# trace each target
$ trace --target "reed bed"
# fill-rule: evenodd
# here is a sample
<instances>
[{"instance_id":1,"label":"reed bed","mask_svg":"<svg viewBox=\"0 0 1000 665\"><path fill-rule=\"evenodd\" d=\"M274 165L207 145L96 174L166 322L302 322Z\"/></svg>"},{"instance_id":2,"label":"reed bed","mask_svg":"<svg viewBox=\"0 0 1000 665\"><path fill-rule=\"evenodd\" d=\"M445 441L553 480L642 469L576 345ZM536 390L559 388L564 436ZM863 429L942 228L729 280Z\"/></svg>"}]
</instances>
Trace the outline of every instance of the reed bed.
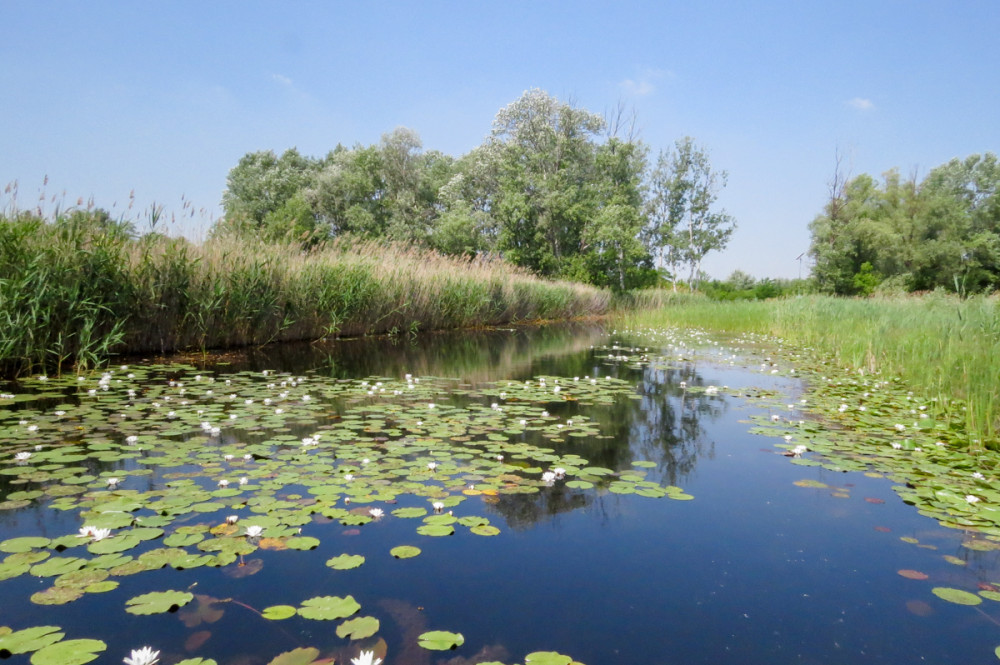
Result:
<instances>
[{"instance_id":1,"label":"reed bed","mask_svg":"<svg viewBox=\"0 0 1000 665\"><path fill-rule=\"evenodd\" d=\"M80 212L48 222L28 213L0 216L0 372L8 376L69 366L93 367L115 354L164 353L177 350L229 348L295 340L485 326L603 314L611 307L608 292L580 284L542 280L498 260L461 260L406 246L344 239L307 252L293 247L227 237L199 244L155 234L134 238L122 227Z\"/></svg>"},{"instance_id":2,"label":"reed bed","mask_svg":"<svg viewBox=\"0 0 1000 665\"><path fill-rule=\"evenodd\" d=\"M1000 305L996 296L965 299L935 293L917 297L850 299L821 296L806 296L770 301L721 302L695 297L676 300L672 306L632 315L631 324L694 326L733 333L750 332L773 335L799 347L808 347L832 357L843 367L866 373L900 377L917 393L963 410L971 447L997 447L1000 425Z\"/></svg>"}]
</instances>

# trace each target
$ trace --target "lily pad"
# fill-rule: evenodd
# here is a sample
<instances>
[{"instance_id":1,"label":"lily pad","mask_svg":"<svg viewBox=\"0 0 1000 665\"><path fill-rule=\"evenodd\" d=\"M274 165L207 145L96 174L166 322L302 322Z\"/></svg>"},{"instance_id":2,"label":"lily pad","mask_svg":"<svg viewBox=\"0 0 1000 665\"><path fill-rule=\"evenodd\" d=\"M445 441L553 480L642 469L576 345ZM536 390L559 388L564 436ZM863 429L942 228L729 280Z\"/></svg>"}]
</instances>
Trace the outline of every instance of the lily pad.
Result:
<instances>
[{"instance_id":1,"label":"lily pad","mask_svg":"<svg viewBox=\"0 0 1000 665\"><path fill-rule=\"evenodd\" d=\"M449 536L454 533L454 529L451 525L445 524L425 524L417 528L417 533L423 535L437 537Z\"/></svg>"},{"instance_id":2,"label":"lily pad","mask_svg":"<svg viewBox=\"0 0 1000 665\"><path fill-rule=\"evenodd\" d=\"M309 665L317 660L320 653L318 649L311 647L307 648L298 648L288 652L283 653L269 661L268 665Z\"/></svg>"},{"instance_id":3,"label":"lily pad","mask_svg":"<svg viewBox=\"0 0 1000 665\"><path fill-rule=\"evenodd\" d=\"M91 639L73 639L55 643L45 647L34 653L31 658L32 665L81 665L95 660L99 654L107 649L107 645L103 641Z\"/></svg>"},{"instance_id":4,"label":"lily pad","mask_svg":"<svg viewBox=\"0 0 1000 665\"><path fill-rule=\"evenodd\" d=\"M418 637L419 646L431 650L439 650L444 651L454 649L460 646L464 643L464 636L459 633L453 633L445 631L430 631L422 634Z\"/></svg>"},{"instance_id":5,"label":"lily pad","mask_svg":"<svg viewBox=\"0 0 1000 665\"><path fill-rule=\"evenodd\" d=\"M395 547L390 550L390 554L394 557L400 559L412 558L418 556L421 552L420 548L413 546L404 545Z\"/></svg>"},{"instance_id":6,"label":"lily pad","mask_svg":"<svg viewBox=\"0 0 1000 665\"><path fill-rule=\"evenodd\" d=\"M981 604L983 599L979 596L970 592L958 589L946 587L936 587L932 589L932 593L943 600L956 604L973 606Z\"/></svg>"},{"instance_id":7,"label":"lily pad","mask_svg":"<svg viewBox=\"0 0 1000 665\"><path fill-rule=\"evenodd\" d=\"M302 602L301 606L298 610L298 614L308 619L321 620L330 620L346 618L360 610L360 605L351 595L344 597L326 596L311 598Z\"/></svg>"},{"instance_id":8,"label":"lily pad","mask_svg":"<svg viewBox=\"0 0 1000 665\"><path fill-rule=\"evenodd\" d=\"M171 591L153 592L131 598L126 603L126 612L138 615L148 615L174 611L190 602L194 597L192 593L170 590Z\"/></svg>"},{"instance_id":9,"label":"lily pad","mask_svg":"<svg viewBox=\"0 0 1000 665\"><path fill-rule=\"evenodd\" d=\"M336 570L346 570L356 568L362 565L365 561L365 557L361 555L342 554L327 560L326 564L327 566Z\"/></svg>"},{"instance_id":10,"label":"lily pad","mask_svg":"<svg viewBox=\"0 0 1000 665\"><path fill-rule=\"evenodd\" d=\"M367 616L365 617L359 617L346 621L337 627L336 632L337 636L342 638L347 637L352 640L364 639L373 635L378 632L380 625L379 620L374 617Z\"/></svg>"},{"instance_id":11,"label":"lily pad","mask_svg":"<svg viewBox=\"0 0 1000 665\"><path fill-rule=\"evenodd\" d=\"M295 607L288 605L275 605L263 609L261 614L265 618L271 620L281 620L289 618L295 615L297 611Z\"/></svg>"},{"instance_id":12,"label":"lily pad","mask_svg":"<svg viewBox=\"0 0 1000 665\"><path fill-rule=\"evenodd\" d=\"M525 665L570 665L573 659L571 657L555 652L535 652L528 654L525 658Z\"/></svg>"},{"instance_id":13,"label":"lily pad","mask_svg":"<svg viewBox=\"0 0 1000 665\"><path fill-rule=\"evenodd\" d=\"M60 632L60 627L52 626L36 626L13 632L0 636L0 658L4 658L12 654L19 654L34 651L59 641L64 637L66 633Z\"/></svg>"}]
</instances>

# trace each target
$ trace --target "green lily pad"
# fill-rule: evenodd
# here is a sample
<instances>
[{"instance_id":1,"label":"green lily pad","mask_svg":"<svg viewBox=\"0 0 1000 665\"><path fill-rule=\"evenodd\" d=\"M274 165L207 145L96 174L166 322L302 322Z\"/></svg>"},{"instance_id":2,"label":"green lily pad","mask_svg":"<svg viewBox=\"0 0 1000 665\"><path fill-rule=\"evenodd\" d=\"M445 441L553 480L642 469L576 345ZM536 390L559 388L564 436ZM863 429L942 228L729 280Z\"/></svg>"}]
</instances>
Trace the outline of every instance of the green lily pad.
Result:
<instances>
[{"instance_id":1,"label":"green lily pad","mask_svg":"<svg viewBox=\"0 0 1000 665\"><path fill-rule=\"evenodd\" d=\"M425 508L415 507L404 507L392 511L392 515L402 518L415 518L424 517L428 512Z\"/></svg>"},{"instance_id":2,"label":"green lily pad","mask_svg":"<svg viewBox=\"0 0 1000 665\"><path fill-rule=\"evenodd\" d=\"M214 659L196 658L189 658L178 662L176 665L218 665Z\"/></svg>"},{"instance_id":3,"label":"green lily pad","mask_svg":"<svg viewBox=\"0 0 1000 665\"><path fill-rule=\"evenodd\" d=\"M417 528L417 533L421 535L437 537L449 536L454 533L454 529L451 525L445 524L425 524Z\"/></svg>"},{"instance_id":4,"label":"green lily pad","mask_svg":"<svg viewBox=\"0 0 1000 665\"><path fill-rule=\"evenodd\" d=\"M421 634L418 638L419 646L431 650L439 650L444 651L456 648L464 643L464 636L459 633L453 633L445 631L431 631Z\"/></svg>"},{"instance_id":5,"label":"green lily pad","mask_svg":"<svg viewBox=\"0 0 1000 665\"><path fill-rule=\"evenodd\" d=\"M365 557L361 555L342 554L327 560L326 564L327 566L336 570L346 570L356 568L362 565L365 561Z\"/></svg>"},{"instance_id":6,"label":"green lily pad","mask_svg":"<svg viewBox=\"0 0 1000 665\"><path fill-rule=\"evenodd\" d=\"M365 617L359 617L346 621L337 627L336 632L337 636L343 638L347 637L352 640L357 640L366 638L371 636L378 632L380 625L378 618L367 616Z\"/></svg>"},{"instance_id":7,"label":"green lily pad","mask_svg":"<svg viewBox=\"0 0 1000 665\"><path fill-rule=\"evenodd\" d=\"M6 657L5 654L19 654L34 651L59 641L64 637L66 633L60 632L60 627L52 626L38 626L12 632L0 636L0 658Z\"/></svg>"},{"instance_id":8,"label":"green lily pad","mask_svg":"<svg viewBox=\"0 0 1000 665\"><path fill-rule=\"evenodd\" d=\"M556 652L535 652L528 654L525 658L525 665L568 665L574 660L570 657Z\"/></svg>"},{"instance_id":9,"label":"green lily pad","mask_svg":"<svg viewBox=\"0 0 1000 665\"><path fill-rule=\"evenodd\" d=\"M979 596L970 592L958 589L946 587L936 587L932 589L932 593L943 600L956 604L973 606L981 604L983 599Z\"/></svg>"},{"instance_id":10,"label":"green lily pad","mask_svg":"<svg viewBox=\"0 0 1000 665\"><path fill-rule=\"evenodd\" d=\"M344 597L328 596L316 597L303 601L298 611L299 615L305 618L319 620L330 620L346 618L360 610L360 606L351 595Z\"/></svg>"},{"instance_id":11,"label":"green lily pad","mask_svg":"<svg viewBox=\"0 0 1000 665\"><path fill-rule=\"evenodd\" d=\"M126 612L138 615L148 615L174 611L190 602L194 598L193 593L171 590L160 592L152 592L131 598L126 603Z\"/></svg>"},{"instance_id":12,"label":"green lily pad","mask_svg":"<svg viewBox=\"0 0 1000 665\"><path fill-rule=\"evenodd\" d=\"M421 552L420 548L413 546L408 546L404 545L395 547L390 550L390 554L394 557L400 559L410 558L418 556Z\"/></svg>"},{"instance_id":13,"label":"green lily pad","mask_svg":"<svg viewBox=\"0 0 1000 665\"><path fill-rule=\"evenodd\" d=\"M315 549L320 545L319 539L307 536L297 536L288 539L285 543L288 549L301 550L303 551Z\"/></svg>"},{"instance_id":14,"label":"green lily pad","mask_svg":"<svg viewBox=\"0 0 1000 665\"><path fill-rule=\"evenodd\" d=\"M26 552L36 548L42 548L47 546L50 542L50 538L26 536L8 539L0 542L0 552L13 553Z\"/></svg>"},{"instance_id":15,"label":"green lily pad","mask_svg":"<svg viewBox=\"0 0 1000 665\"><path fill-rule=\"evenodd\" d=\"M84 592L81 588L73 587L58 587L54 586L32 594L30 598L31 602L40 605L62 605L76 600L83 596Z\"/></svg>"},{"instance_id":16,"label":"green lily pad","mask_svg":"<svg viewBox=\"0 0 1000 665\"><path fill-rule=\"evenodd\" d=\"M308 665L316 661L320 653L318 649L311 647L306 648L298 648L288 652L283 653L269 661L268 665Z\"/></svg>"},{"instance_id":17,"label":"green lily pad","mask_svg":"<svg viewBox=\"0 0 1000 665\"><path fill-rule=\"evenodd\" d=\"M501 533L500 529L491 525L480 525L470 529L470 532L476 535L485 536L495 536Z\"/></svg>"},{"instance_id":18,"label":"green lily pad","mask_svg":"<svg viewBox=\"0 0 1000 665\"><path fill-rule=\"evenodd\" d=\"M35 652L30 659L32 665L81 665L95 660L99 654L107 649L107 645L103 641L91 639L74 639L54 643Z\"/></svg>"},{"instance_id":19,"label":"green lily pad","mask_svg":"<svg viewBox=\"0 0 1000 665\"><path fill-rule=\"evenodd\" d=\"M271 620L281 620L289 618L295 615L297 611L295 607L288 605L275 605L263 609L261 614L265 618Z\"/></svg>"}]
</instances>

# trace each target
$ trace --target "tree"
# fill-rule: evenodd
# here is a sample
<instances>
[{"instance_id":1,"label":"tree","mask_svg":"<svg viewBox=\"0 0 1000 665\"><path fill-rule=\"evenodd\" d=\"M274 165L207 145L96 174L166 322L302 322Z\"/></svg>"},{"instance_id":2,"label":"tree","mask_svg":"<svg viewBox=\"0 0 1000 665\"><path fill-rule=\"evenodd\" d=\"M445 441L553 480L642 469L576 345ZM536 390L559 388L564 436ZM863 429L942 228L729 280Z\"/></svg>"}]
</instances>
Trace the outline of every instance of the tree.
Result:
<instances>
[{"instance_id":1,"label":"tree","mask_svg":"<svg viewBox=\"0 0 1000 665\"><path fill-rule=\"evenodd\" d=\"M587 186L593 176L597 137L605 124L600 116L561 102L540 89L526 91L518 100L498 111L492 131L480 155L493 176L483 181L493 186L488 195L490 212L498 229L497 248L508 260L545 275L568 274L580 266L575 258L581 253L582 229L595 212L594 190Z\"/></svg>"},{"instance_id":2,"label":"tree","mask_svg":"<svg viewBox=\"0 0 1000 665\"><path fill-rule=\"evenodd\" d=\"M223 195L223 205L225 213L225 223L216 231L245 228L252 232L258 232L264 224L265 218L283 207L294 195L314 182L321 166L319 161L301 156L293 147L277 157L273 151L260 151L245 154L227 176L227 187Z\"/></svg>"},{"instance_id":3,"label":"tree","mask_svg":"<svg viewBox=\"0 0 1000 665\"><path fill-rule=\"evenodd\" d=\"M683 262L689 265L689 284L696 289L702 261L710 251L724 249L735 228L735 219L723 210L714 210L719 191L726 186L727 172L712 169L706 152L695 144L692 138L686 137L675 143L674 149L659 155L656 167L650 177L650 194L646 208L648 222L645 237L661 266L668 268L675 291L677 267Z\"/></svg>"}]
</instances>

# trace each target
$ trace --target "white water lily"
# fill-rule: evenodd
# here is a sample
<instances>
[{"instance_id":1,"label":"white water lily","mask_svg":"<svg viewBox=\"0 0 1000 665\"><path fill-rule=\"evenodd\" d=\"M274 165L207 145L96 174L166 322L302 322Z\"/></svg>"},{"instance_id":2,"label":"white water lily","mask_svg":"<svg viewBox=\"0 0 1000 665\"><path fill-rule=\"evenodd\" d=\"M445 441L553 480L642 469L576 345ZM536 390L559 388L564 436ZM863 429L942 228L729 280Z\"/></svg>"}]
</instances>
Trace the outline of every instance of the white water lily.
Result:
<instances>
[{"instance_id":1,"label":"white water lily","mask_svg":"<svg viewBox=\"0 0 1000 665\"><path fill-rule=\"evenodd\" d=\"M131 651L131 655L122 660L127 665L156 665L159 661L159 651L154 651L151 647L147 646L140 649Z\"/></svg>"},{"instance_id":2,"label":"white water lily","mask_svg":"<svg viewBox=\"0 0 1000 665\"><path fill-rule=\"evenodd\" d=\"M99 541L105 539L111 535L111 529L105 528L96 528L92 530L92 537L94 541Z\"/></svg>"},{"instance_id":3,"label":"white water lily","mask_svg":"<svg viewBox=\"0 0 1000 665\"><path fill-rule=\"evenodd\" d=\"M232 525L236 523L238 521L239 517L238 515L230 515L225 519L226 523Z\"/></svg>"},{"instance_id":4,"label":"white water lily","mask_svg":"<svg viewBox=\"0 0 1000 665\"><path fill-rule=\"evenodd\" d=\"M791 449L792 456L798 457L802 455L803 453L807 452L808 448L804 445L797 445Z\"/></svg>"},{"instance_id":5,"label":"white water lily","mask_svg":"<svg viewBox=\"0 0 1000 665\"><path fill-rule=\"evenodd\" d=\"M369 509L369 513L375 520L381 519L384 515L384 511L380 508L376 507Z\"/></svg>"},{"instance_id":6,"label":"white water lily","mask_svg":"<svg viewBox=\"0 0 1000 665\"><path fill-rule=\"evenodd\" d=\"M130 435L125 438L126 443L130 444L134 444L138 442L138 436L134 435Z\"/></svg>"},{"instance_id":7,"label":"white water lily","mask_svg":"<svg viewBox=\"0 0 1000 665\"><path fill-rule=\"evenodd\" d=\"M344 479L347 481L351 481L354 479L354 475L352 474L345 474Z\"/></svg>"},{"instance_id":8,"label":"white water lily","mask_svg":"<svg viewBox=\"0 0 1000 665\"><path fill-rule=\"evenodd\" d=\"M980 501L980 498L976 496L972 495L967 495L966 494L965 499L969 504L974 504Z\"/></svg>"},{"instance_id":9,"label":"white water lily","mask_svg":"<svg viewBox=\"0 0 1000 665\"><path fill-rule=\"evenodd\" d=\"M427 468L432 471L436 470L437 464L438 463L434 462L430 462L427 464Z\"/></svg>"},{"instance_id":10,"label":"white water lily","mask_svg":"<svg viewBox=\"0 0 1000 665\"><path fill-rule=\"evenodd\" d=\"M85 525L79 529L78 537L91 538L93 535L96 527L90 526Z\"/></svg>"},{"instance_id":11,"label":"white water lily","mask_svg":"<svg viewBox=\"0 0 1000 665\"><path fill-rule=\"evenodd\" d=\"M902 444L901 444L897 442L892 442L891 444L892 448L897 450L902 448Z\"/></svg>"},{"instance_id":12,"label":"white water lily","mask_svg":"<svg viewBox=\"0 0 1000 665\"><path fill-rule=\"evenodd\" d=\"M120 480L118 477L110 477L106 479L106 484L110 487L115 486L119 484Z\"/></svg>"},{"instance_id":13,"label":"white water lily","mask_svg":"<svg viewBox=\"0 0 1000 665\"><path fill-rule=\"evenodd\" d=\"M374 657L374 651L361 651L358 657L351 659L352 665L380 665L383 659Z\"/></svg>"},{"instance_id":14,"label":"white water lily","mask_svg":"<svg viewBox=\"0 0 1000 665\"><path fill-rule=\"evenodd\" d=\"M19 452L15 454L15 460L19 462L24 462L31 458L32 453L28 452Z\"/></svg>"},{"instance_id":15,"label":"white water lily","mask_svg":"<svg viewBox=\"0 0 1000 665\"><path fill-rule=\"evenodd\" d=\"M226 479L220 479L218 482L218 486L224 488L228 486L230 481Z\"/></svg>"},{"instance_id":16,"label":"white water lily","mask_svg":"<svg viewBox=\"0 0 1000 665\"><path fill-rule=\"evenodd\" d=\"M972 478L978 480L985 480L985 476L980 472L977 471L972 474Z\"/></svg>"},{"instance_id":17,"label":"white water lily","mask_svg":"<svg viewBox=\"0 0 1000 665\"><path fill-rule=\"evenodd\" d=\"M556 478L560 479L564 477L566 473L565 468L557 467L552 470Z\"/></svg>"},{"instance_id":18,"label":"white water lily","mask_svg":"<svg viewBox=\"0 0 1000 665\"><path fill-rule=\"evenodd\" d=\"M542 474L541 478L543 482L549 483L553 482L556 478L556 474L551 471L547 471Z\"/></svg>"},{"instance_id":19,"label":"white water lily","mask_svg":"<svg viewBox=\"0 0 1000 665\"><path fill-rule=\"evenodd\" d=\"M256 538L261 536L263 532L263 527L256 525L253 525L246 527L246 533L245 535L249 538Z\"/></svg>"},{"instance_id":20,"label":"white water lily","mask_svg":"<svg viewBox=\"0 0 1000 665\"><path fill-rule=\"evenodd\" d=\"M243 486L244 485L248 484L249 480L249 478L245 476L239 478L239 485Z\"/></svg>"},{"instance_id":21,"label":"white water lily","mask_svg":"<svg viewBox=\"0 0 1000 665\"><path fill-rule=\"evenodd\" d=\"M444 507L444 503L439 501L432 502L432 506L435 512L440 512L442 511Z\"/></svg>"},{"instance_id":22,"label":"white water lily","mask_svg":"<svg viewBox=\"0 0 1000 665\"><path fill-rule=\"evenodd\" d=\"M905 430L905 425L901 424L895 424L894 427L896 430L901 432Z\"/></svg>"}]
</instances>

